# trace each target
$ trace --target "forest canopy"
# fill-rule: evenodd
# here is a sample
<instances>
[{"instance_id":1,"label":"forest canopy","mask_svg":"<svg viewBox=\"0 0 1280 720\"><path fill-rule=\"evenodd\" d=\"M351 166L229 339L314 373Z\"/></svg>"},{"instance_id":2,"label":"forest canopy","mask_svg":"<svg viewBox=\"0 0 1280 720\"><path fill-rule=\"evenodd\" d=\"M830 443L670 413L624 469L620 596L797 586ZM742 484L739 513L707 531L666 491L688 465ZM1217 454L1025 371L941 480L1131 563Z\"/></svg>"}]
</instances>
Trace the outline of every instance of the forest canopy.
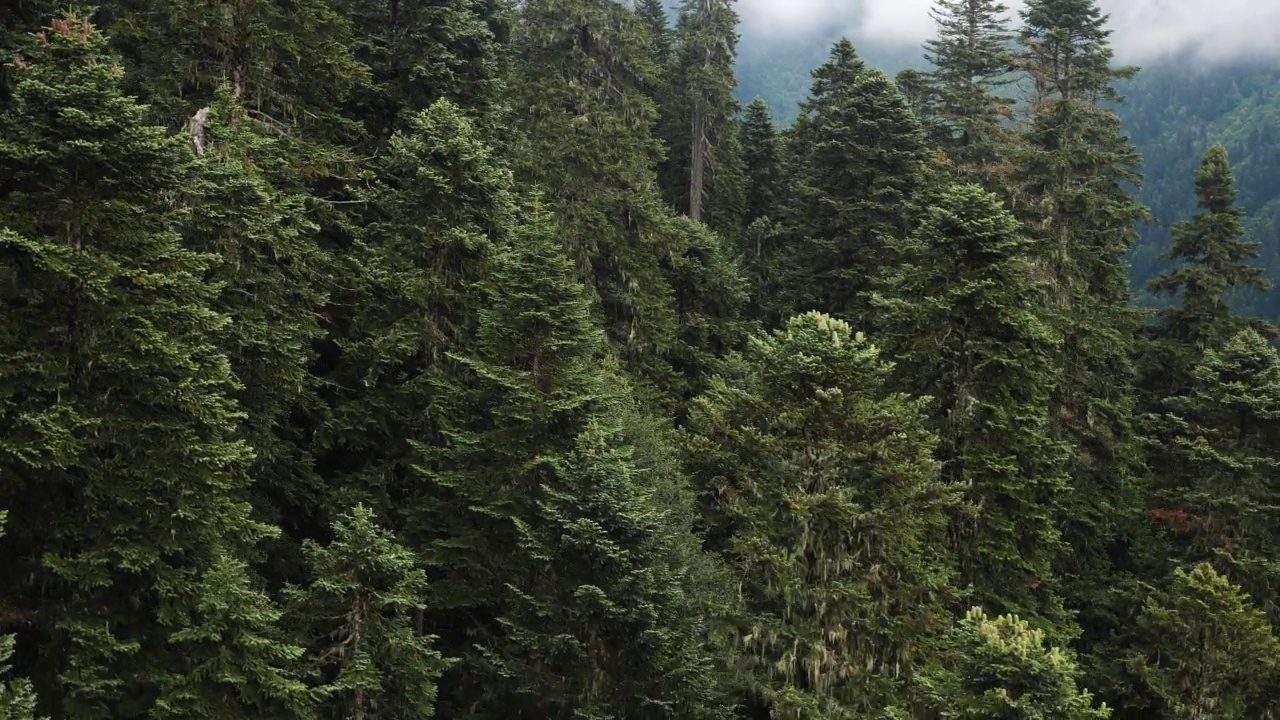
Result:
<instances>
[{"instance_id":1,"label":"forest canopy","mask_svg":"<svg viewBox=\"0 0 1280 720\"><path fill-rule=\"evenodd\" d=\"M1265 155L1274 144L1235 110L1213 109L1221 141L1189 137L1121 107L1139 72L1115 61L1107 18L1093 0L1029 0L1012 19L998 0L936 0L921 68L888 75L839 38L814 62L793 122L781 123L764 98L741 103L735 0L683 0L672 14L661 0L505 0L232 2L103 0L90 11L34 0L0 8L0 718L696 720L1263 718L1280 713L1280 357L1269 297ZM1156 195L1144 189L1141 144L1164 152Z\"/></svg>"}]
</instances>

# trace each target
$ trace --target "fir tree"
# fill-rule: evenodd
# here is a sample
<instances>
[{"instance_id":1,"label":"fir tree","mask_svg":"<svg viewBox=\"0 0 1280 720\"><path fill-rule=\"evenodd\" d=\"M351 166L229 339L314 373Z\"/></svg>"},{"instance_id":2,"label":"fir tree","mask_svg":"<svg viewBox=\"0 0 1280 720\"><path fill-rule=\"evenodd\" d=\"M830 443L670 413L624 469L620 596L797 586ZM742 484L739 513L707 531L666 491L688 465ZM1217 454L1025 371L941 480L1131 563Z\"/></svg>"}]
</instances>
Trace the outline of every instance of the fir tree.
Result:
<instances>
[{"instance_id":1,"label":"fir tree","mask_svg":"<svg viewBox=\"0 0 1280 720\"><path fill-rule=\"evenodd\" d=\"M279 190L267 179L289 161L269 130L251 116L226 88L210 109L200 152L198 181L189 186L187 201L194 211L187 214L183 233L190 247L220 256L213 278L221 285L215 309L235 319L225 329L222 345L241 387L235 395L246 416L241 426L244 440L255 449L254 475L260 507L293 538L309 530L308 522L324 511L325 492L313 468L304 432L297 420L319 414L314 378L308 371L314 359L314 347L322 333L317 315L327 302L323 276L331 267L317 246L318 229L310 219L305 196Z\"/></svg>"},{"instance_id":2,"label":"fir tree","mask_svg":"<svg viewBox=\"0 0 1280 720\"><path fill-rule=\"evenodd\" d=\"M1247 329L1230 340L1221 351L1210 350L1194 371L1191 390L1186 396L1166 398L1163 414L1152 422L1164 446L1151 456L1151 512L1169 534L1168 560L1188 564L1209 560L1251 594L1274 621L1280 621L1280 607L1275 600L1280 589L1280 539L1275 508L1280 500L1272 481L1280 467L1280 455L1275 449L1280 437L1280 354L1258 333Z\"/></svg>"},{"instance_id":3,"label":"fir tree","mask_svg":"<svg viewBox=\"0 0 1280 720\"><path fill-rule=\"evenodd\" d=\"M746 182L746 219L749 223L766 216L779 219L778 205L782 191L781 145L767 105L763 99L757 97L747 107L742 127L743 166Z\"/></svg>"},{"instance_id":4,"label":"fir tree","mask_svg":"<svg viewBox=\"0 0 1280 720\"><path fill-rule=\"evenodd\" d=\"M788 219L800 237L799 256L793 263L796 276L790 283L800 309L819 309L860 326L870 323L867 293L871 280L890 264L893 246L907 231L904 207L916 188L924 150L922 130L892 81L879 71L866 66L846 39L834 47L828 62L814 71L813 87L794 132L795 179Z\"/></svg>"},{"instance_id":5,"label":"fir tree","mask_svg":"<svg viewBox=\"0 0 1280 720\"><path fill-rule=\"evenodd\" d=\"M903 264L886 279L879 305L897 364L898 385L933 398L932 416L945 480L966 490L972 510L953 521L952 534L964 581L974 587L977 601L994 612L1020 615L1054 637L1070 625L1061 608L1054 565L1063 548L1053 511L1069 487L1065 471L1070 448L1049 436L1049 403L1054 384L1053 360L1058 338L1029 300L1042 292L1032 261L1032 245L996 197L974 185L957 185L928 198L917 232L902 252Z\"/></svg>"},{"instance_id":6,"label":"fir tree","mask_svg":"<svg viewBox=\"0 0 1280 720\"><path fill-rule=\"evenodd\" d=\"M448 664L432 646L433 638L422 635L414 625L428 603L429 590L423 570L418 567L417 556L398 544L393 536L378 525L371 510L359 504L335 522L333 541L325 547L309 541L305 548L312 580L304 587L290 590L290 606L294 623L301 626L327 698L320 717L418 720L433 717L437 679Z\"/></svg>"},{"instance_id":7,"label":"fir tree","mask_svg":"<svg viewBox=\"0 0 1280 720\"><path fill-rule=\"evenodd\" d=\"M988 617L980 608L973 608L953 631L945 664L934 670L920 682L932 706L945 720L984 720L992 717L1025 720L1107 720L1112 712L1104 705L1094 708L1090 694L1079 687L1080 674L1073 659L1060 647L1046 644L1044 633L1015 616Z\"/></svg>"},{"instance_id":8,"label":"fir tree","mask_svg":"<svg viewBox=\"0 0 1280 720\"><path fill-rule=\"evenodd\" d=\"M682 0L677 31L680 44L679 80L689 120L689 172L688 215L696 221L705 220L718 230L730 230L740 224L743 210L741 156L738 141L738 104L734 97L736 83L733 68L736 57L738 16L733 6L736 0Z\"/></svg>"},{"instance_id":9,"label":"fir tree","mask_svg":"<svg viewBox=\"0 0 1280 720\"><path fill-rule=\"evenodd\" d=\"M1003 123L1011 114L1013 100L996 95L1000 88L1010 82L1014 59L1012 47L1013 34L1006 19L1007 7L997 0L936 0L931 14L937 25L937 37L925 43L925 58L933 67L928 76L934 98L929 108L931 119L942 133L941 139L959 174L994 190L1005 171L1007 151L1011 140Z\"/></svg>"},{"instance_id":10,"label":"fir tree","mask_svg":"<svg viewBox=\"0 0 1280 720\"><path fill-rule=\"evenodd\" d=\"M363 279L364 283L345 290L340 299L354 309L341 325L330 326L338 347L329 349L331 365L323 369L333 411L317 437L319 467L344 506L362 502L395 518L417 502L413 484L408 482L412 440L429 441L434 431L434 405L428 380L438 369L446 352L460 350L475 332L479 309L472 286L489 276L494 242L505 242L515 218L510 174L464 112L449 100L440 100L413 119L409 130L393 136L372 186L361 192L365 210L361 241L352 257L348 277ZM415 546L414 528L397 523L390 528L405 541Z\"/></svg>"},{"instance_id":11,"label":"fir tree","mask_svg":"<svg viewBox=\"0 0 1280 720\"><path fill-rule=\"evenodd\" d=\"M1187 570L1176 569L1169 590L1149 596L1136 623L1146 646L1130 660L1132 668L1163 703L1159 716L1184 720L1210 720L1269 716L1258 711L1274 704L1274 684L1280 664L1280 646L1265 615L1251 603L1247 594L1205 563Z\"/></svg>"},{"instance_id":12,"label":"fir tree","mask_svg":"<svg viewBox=\"0 0 1280 720\"><path fill-rule=\"evenodd\" d=\"M725 247L675 220L660 198L653 169L661 149L651 133L655 110L644 89L650 83L647 34L634 12L609 0L538 0L525 5L518 43L521 55L518 87L527 152L520 165L522 179L540 185L563 233L563 239L594 299L609 341L650 401L673 410L701 380L683 376L691 319L737 295ZM690 297L689 272L701 274L699 297ZM698 353L715 352L714 348L701 348ZM732 316L718 319L730 324Z\"/></svg>"},{"instance_id":13,"label":"fir tree","mask_svg":"<svg viewBox=\"0 0 1280 720\"><path fill-rule=\"evenodd\" d=\"M2 550L11 563L3 603L35 619L21 639L37 659L30 673L43 702L58 716L97 718L127 716L232 718L305 716L310 702L302 684L287 672L300 650L276 636L277 612L249 579L244 560L275 530L252 520L247 502L249 449L235 437L242 416L231 398L235 385L228 362L216 345L229 319L215 310L219 287L208 279L217 259L182 246L181 189L202 182L186 142L144 122L148 110L121 92L122 69L95 28L80 16L55 19L24 55L11 100L0 113L0 228L0 288L7 310L0 340L3 446L0 472L7 478L0 504L11 512Z\"/></svg>"},{"instance_id":14,"label":"fir tree","mask_svg":"<svg viewBox=\"0 0 1280 720\"><path fill-rule=\"evenodd\" d=\"M1168 257L1175 265L1148 286L1154 292L1175 297L1178 303L1160 312L1153 330L1154 345L1148 348L1148 365L1144 374L1144 392L1156 399L1185 392L1190 371L1205 349L1218 349L1241 329L1250 326L1262 328L1261 324L1236 316L1229 304L1232 295L1241 291L1264 291L1270 287L1262 269L1249 264L1257 258L1259 244L1243 239L1242 210L1238 205L1234 178L1225 148L1215 144L1203 156L1195 177L1197 203L1201 211L1198 215L1173 227L1174 242Z\"/></svg>"},{"instance_id":15,"label":"fir tree","mask_svg":"<svg viewBox=\"0 0 1280 720\"><path fill-rule=\"evenodd\" d=\"M1030 0L1022 10L1020 66L1031 76L1035 90L1018 155L1018 170L1011 179L1014 207L1037 242L1036 256L1048 290L1042 301L1062 342L1054 364L1058 379L1050 402L1051 438L1070 443L1073 453L1067 468L1073 488L1060 507L1059 523L1072 550L1059 567L1069 608L1079 611L1086 649L1105 639L1129 611L1117 605L1126 595L1115 590L1132 583L1126 558L1140 507L1134 480L1140 458L1132 424L1134 401L1133 343L1138 328L1124 260L1145 210L1133 198L1138 158L1108 103L1118 100L1114 82L1132 75L1131 69L1113 67L1105 18L1094 0ZM1087 653L1083 659L1093 673L1094 655Z\"/></svg>"},{"instance_id":16,"label":"fir tree","mask_svg":"<svg viewBox=\"0 0 1280 720\"><path fill-rule=\"evenodd\" d=\"M606 360L603 336L592 320L590 305L546 213L535 206L529 223L503 252L489 282L474 354L454 356L459 367L432 385L449 421L438 446L418 445L423 458L418 471L435 502L412 520L438 534L425 556L438 576L431 610L449 650L461 656L461 663L442 680L441 713L486 717L597 718L639 716L699 717L710 695L712 675L702 651L700 618L689 615L681 577L688 572L659 529L666 526L644 491L619 434L617 377L600 366Z\"/></svg>"},{"instance_id":17,"label":"fir tree","mask_svg":"<svg viewBox=\"0 0 1280 720\"><path fill-rule=\"evenodd\" d=\"M941 542L955 494L938 480L938 467L931 457L935 439L923 426L922 403L884 390L888 367L875 349L843 322L813 312L793 319L784 330L754 337L745 350L727 361L725 373L695 405L686 452L688 466L704 497L704 520L710 548L743 572L746 615L740 619L733 657L751 677L748 705L763 702L772 718L857 717L905 699L904 680L926 659L931 642L945 625L953 574Z\"/></svg>"},{"instance_id":18,"label":"fir tree","mask_svg":"<svg viewBox=\"0 0 1280 720\"><path fill-rule=\"evenodd\" d=\"M1225 147L1216 144L1206 152L1197 171L1195 180L1197 203L1202 213L1174 227L1174 243L1168 256L1180 265L1151 283L1151 290L1178 296L1180 304L1163 312L1158 325L1157 334L1193 347L1219 348L1246 324L1234 316L1228 304L1230 292L1246 289L1262 291L1269 287L1262 270L1249 264L1257 255L1259 244L1243 239L1242 211L1238 204L1234 178Z\"/></svg>"}]
</instances>

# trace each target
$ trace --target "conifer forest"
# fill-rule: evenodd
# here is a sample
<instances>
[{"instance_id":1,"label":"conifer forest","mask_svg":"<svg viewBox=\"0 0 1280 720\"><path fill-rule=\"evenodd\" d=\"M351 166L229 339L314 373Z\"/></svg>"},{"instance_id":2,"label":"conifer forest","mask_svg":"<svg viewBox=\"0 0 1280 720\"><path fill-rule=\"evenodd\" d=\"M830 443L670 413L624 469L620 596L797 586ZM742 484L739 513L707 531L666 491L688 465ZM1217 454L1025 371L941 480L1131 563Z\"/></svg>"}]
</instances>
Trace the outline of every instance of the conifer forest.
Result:
<instances>
[{"instance_id":1,"label":"conifer forest","mask_svg":"<svg viewBox=\"0 0 1280 720\"><path fill-rule=\"evenodd\" d=\"M1277 130L1238 129L1202 151L1122 108L1135 69L1119 62L1098 0L1028 0L1012 14L997 0L934 0L935 35L921 50L925 69L886 75L843 39L813 68L793 121L738 93L739 14L728 0L336 0L104 0L76 10L52 0L3 0L0 20L0 720L54 720L1233 720L1280 717L1280 356L1263 239L1280 258L1280 228L1241 204L1276 186ZM1171 227L1155 232L1135 132L1159 149L1160 206Z\"/></svg>"}]
</instances>

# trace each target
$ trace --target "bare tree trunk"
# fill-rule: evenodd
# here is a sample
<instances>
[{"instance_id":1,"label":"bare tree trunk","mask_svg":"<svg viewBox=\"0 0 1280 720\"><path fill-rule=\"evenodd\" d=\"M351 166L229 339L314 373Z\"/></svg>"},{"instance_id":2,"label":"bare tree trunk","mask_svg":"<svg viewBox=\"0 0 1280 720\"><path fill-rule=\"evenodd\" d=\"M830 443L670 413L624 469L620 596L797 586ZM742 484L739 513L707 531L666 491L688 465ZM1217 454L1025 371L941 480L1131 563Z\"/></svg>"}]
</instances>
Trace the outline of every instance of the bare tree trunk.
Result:
<instances>
[{"instance_id":1,"label":"bare tree trunk","mask_svg":"<svg viewBox=\"0 0 1280 720\"><path fill-rule=\"evenodd\" d=\"M706 136L706 119L704 113L699 109L695 109L693 116L691 138L690 200L689 213L690 218L696 221L701 221L703 194L704 196L705 173L708 150L708 140Z\"/></svg>"}]
</instances>

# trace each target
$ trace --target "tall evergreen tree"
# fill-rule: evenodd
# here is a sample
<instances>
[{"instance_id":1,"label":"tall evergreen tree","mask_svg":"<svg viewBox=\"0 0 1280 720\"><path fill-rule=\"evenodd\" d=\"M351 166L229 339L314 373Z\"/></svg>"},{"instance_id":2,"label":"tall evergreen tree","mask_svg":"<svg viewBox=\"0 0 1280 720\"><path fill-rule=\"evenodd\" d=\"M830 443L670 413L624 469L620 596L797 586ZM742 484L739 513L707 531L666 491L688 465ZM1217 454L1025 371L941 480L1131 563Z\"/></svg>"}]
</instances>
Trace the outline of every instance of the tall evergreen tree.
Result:
<instances>
[{"instance_id":1,"label":"tall evergreen tree","mask_svg":"<svg viewBox=\"0 0 1280 720\"><path fill-rule=\"evenodd\" d=\"M650 83L647 34L634 12L609 0L536 0L525 5L517 39L520 56L517 106L527 108L519 119L527 141L520 174L522 179L542 187L585 285L592 290L607 337L650 401L671 408L700 380L683 376L691 320L741 292L714 279L735 282L723 245L675 220L661 199L653 169L661 150L652 133L654 106L644 89ZM698 297L691 297L690 272L700 274Z\"/></svg>"},{"instance_id":2,"label":"tall evergreen tree","mask_svg":"<svg viewBox=\"0 0 1280 720\"><path fill-rule=\"evenodd\" d=\"M872 280L890 263L893 245L907 234L904 206L915 191L924 151L922 129L891 80L878 70L865 66L848 40L841 40L834 48L827 63L815 70L810 98L804 103L792 137L796 167L788 220L797 233L798 256L793 262L795 277L789 282L799 309L819 309L858 325L869 325L870 303L866 295Z\"/></svg>"},{"instance_id":3,"label":"tall evergreen tree","mask_svg":"<svg viewBox=\"0 0 1280 720\"><path fill-rule=\"evenodd\" d=\"M435 412L429 378L438 371L446 352L462 350L474 335L480 309L472 286L488 277L495 242L506 242L515 218L510 175L474 123L452 101L440 100L414 118L408 130L396 134L379 162L377 178L360 194L364 202L363 229L348 276L365 282L342 290L339 299L354 309L341 325L330 326L338 347L327 350L323 372L333 413L317 435L319 465L342 507L363 502L395 519L418 503L416 485L410 481L411 442L432 440ZM396 523L390 529L409 545L416 546L415 532L428 530Z\"/></svg>"},{"instance_id":4,"label":"tall evergreen tree","mask_svg":"<svg viewBox=\"0 0 1280 720\"><path fill-rule=\"evenodd\" d=\"M1168 533L1167 559L1185 565L1208 560L1245 589L1275 622L1280 622L1280 533L1276 530L1280 516L1275 509L1280 500L1273 482L1280 467L1280 453L1275 450L1280 439L1280 354L1258 333L1247 329L1228 341L1221 351L1210 350L1194 371L1191 390L1184 396L1165 399L1162 415L1152 422L1165 446L1151 456L1151 512Z\"/></svg>"},{"instance_id":5,"label":"tall evergreen tree","mask_svg":"<svg viewBox=\"0 0 1280 720\"><path fill-rule=\"evenodd\" d=\"M899 385L935 399L931 411L945 480L967 491L973 514L957 517L951 528L964 582L974 586L977 601L994 612L1019 614L1059 641L1070 624L1062 609L1054 565L1063 549L1054 512L1068 488L1066 468L1070 447L1049 436L1049 402L1054 386L1053 358L1058 346L1055 334L1028 299L1042 292L1032 261L1032 242L1022 235L1017 222L1001 205L997 197L974 185L957 185L929 198L915 236L904 248L902 265L886 279L880 301L885 328L893 336L888 348L895 359Z\"/></svg>"},{"instance_id":6,"label":"tall evergreen tree","mask_svg":"<svg viewBox=\"0 0 1280 720\"><path fill-rule=\"evenodd\" d=\"M746 187L746 221L751 222L765 216L777 218L782 185L781 144L767 105L762 98L756 97L747 107L742 126L742 141L743 165Z\"/></svg>"},{"instance_id":7,"label":"tall evergreen tree","mask_svg":"<svg viewBox=\"0 0 1280 720\"><path fill-rule=\"evenodd\" d=\"M924 678L922 683L933 709L945 720L985 720L989 718L1015 718L1029 720L1104 720L1112 715L1106 705L1094 708L1091 695L1079 687L1080 673L1067 651L1046 642L1044 633L1015 616L988 617L980 608L973 608L952 633L948 654L940 655L944 663Z\"/></svg>"},{"instance_id":8,"label":"tall evergreen tree","mask_svg":"<svg viewBox=\"0 0 1280 720\"><path fill-rule=\"evenodd\" d=\"M1270 287L1262 269L1249 263L1257 259L1259 244L1245 240L1233 173L1224 146L1214 145L1203 156L1195 177L1197 203L1201 211L1198 215L1173 227L1174 242L1168 256L1175 265L1149 284L1152 291L1177 298L1175 304L1160 311L1153 332L1154 345L1150 347L1144 374L1144 390L1152 398L1157 399L1185 392L1190 373L1205 349L1220 349L1227 340L1247 326L1262 327L1261 323L1238 317L1229 305L1232 294L1243 291L1263 291Z\"/></svg>"},{"instance_id":9,"label":"tall evergreen tree","mask_svg":"<svg viewBox=\"0 0 1280 720\"><path fill-rule=\"evenodd\" d=\"M738 625L734 656L751 678L745 703L756 706L751 717L802 718L859 717L908 700L905 681L926 658L931 644L948 622L947 601L954 578L942 541L955 491L940 483L932 453L936 438L924 428L921 402L885 390L889 367L874 348L844 322L812 312L793 319L784 330L756 336L695 405L686 451L690 470L704 498L704 520L710 548L741 569L747 614Z\"/></svg>"},{"instance_id":10,"label":"tall evergreen tree","mask_svg":"<svg viewBox=\"0 0 1280 720\"><path fill-rule=\"evenodd\" d=\"M1020 65L1033 79L1035 90L1019 153L1019 168L1012 178L1014 207L1037 242L1037 258L1049 290L1043 300L1062 343L1055 363L1058 380L1050 403L1051 437L1071 443L1073 451L1068 467L1073 487L1061 507L1059 522L1072 549L1059 568L1070 609L1079 611L1086 649L1109 637L1128 611L1118 606L1126 594L1116 590L1131 583L1126 558L1140 507L1134 479L1140 459L1132 423L1134 400L1133 341L1137 333L1138 317L1132 306L1124 259L1145 211L1133 197L1139 159L1113 110L1103 104L1118 100L1113 82L1132 75L1131 69L1113 67L1105 17L1094 0L1030 0L1022 10ZM1085 653L1092 674L1094 655Z\"/></svg>"},{"instance_id":11,"label":"tall evergreen tree","mask_svg":"<svg viewBox=\"0 0 1280 720\"><path fill-rule=\"evenodd\" d=\"M318 317L327 300L324 277L330 267L317 246L318 229L310 219L304 195L277 189L268 179L290 161L267 127L253 118L226 88L212 107L202 134L197 180L188 187L186 202L194 209L186 215L183 233L189 246L221 258L212 277L221 285L215 309L233 318L221 342L240 387L235 395L245 415L241 428L244 440L255 449L256 504L293 537L307 533L316 517L325 511L325 492L315 471L300 418L314 418L320 413L314 379L308 371L314 359L314 346L322 333Z\"/></svg>"},{"instance_id":12,"label":"tall evergreen tree","mask_svg":"<svg viewBox=\"0 0 1280 720\"><path fill-rule=\"evenodd\" d=\"M1176 569L1169 590L1148 597L1136 625L1146 645L1130 659L1134 669L1161 701L1160 716L1182 720L1207 720L1269 716L1258 711L1274 704L1274 684L1280 665L1280 644L1264 614L1251 603L1248 595L1205 563L1186 570Z\"/></svg>"},{"instance_id":13,"label":"tall evergreen tree","mask_svg":"<svg viewBox=\"0 0 1280 720\"><path fill-rule=\"evenodd\" d=\"M700 717L709 703L713 677L702 647L702 618L691 612L683 578L688 572L671 548L676 539L657 532L668 525L642 487L619 431L618 378L608 370L603 336L592 320L590 303L544 210L530 210L531 221L501 254L493 276L484 288L486 300L474 353L456 356L457 369L432 384L448 419L440 444L417 446L423 457L417 472L434 502L412 520L437 534L425 555L436 576L431 613L448 650L462 660L442 681L441 708L449 716L508 718Z\"/></svg>"},{"instance_id":14,"label":"tall evergreen tree","mask_svg":"<svg viewBox=\"0 0 1280 720\"><path fill-rule=\"evenodd\" d=\"M55 715L94 718L129 716L229 718L306 716L310 702L304 686L287 671L301 650L280 640L275 629L278 613L253 586L244 563L273 529L253 521L246 498L251 450L235 437L241 415L231 397L235 385L228 362L217 346L229 319L215 310L219 287L209 279L217 258L183 247L180 191L202 181L186 141L146 123L147 109L121 92L122 69L99 32L85 19L72 15L55 20L24 53L11 100L0 114L0 293L7 309L0 339L0 392L3 396L0 506L11 510L2 550L9 563L3 603L34 618L20 640L32 653L25 663L46 707Z\"/></svg>"},{"instance_id":15,"label":"tall evergreen tree","mask_svg":"<svg viewBox=\"0 0 1280 720\"><path fill-rule=\"evenodd\" d=\"M391 534L379 527L370 509L359 505L336 520L333 541L325 547L309 541L305 547L311 578L307 586L290 589L291 616L309 645L310 658L319 672L327 699L320 716L337 720L349 718L375 718L391 720L416 720L433 717L437 679L448 664L432 646L433 638L423 636L414 625L429 601L426 578L416 555L398 544Z\"/></svg>"},{"instance_id":16,"label":"tall evergreen tree","mask_svg":"<svg viewBox=\"0 0 1280 720\"><path fill-rule=\"evenodd\" d=\"M696 221L705 220L718 229L728 229L741 222L742 204L742 177L740 149L738 142L738 104L734 95L737 82L733 70L736 57L738 16L734 8L735 0L682 0L677 31L681 52L679 80L685 101L689 124L689 170L688 215Z\"/></svg>"},{"instance_id":17,"label":"tall evergreen tree","mask_svg":"<svg viewBox=\"0 0 1280 720\"><path fill-rule=\"evenodd\" d=\"M997 0L936 0L931 14L937 25L937 37L925 43L925 58L933 67L928 76L932 98L930 119L960 175L995 191L1005 173L1011 137L1003 123L1012 113L1013 100L996 94L999 89L1010 82L1014 59L1012 44L1014 35L1005 16L1009 8Z\"/></svg>"}]
</instances>

